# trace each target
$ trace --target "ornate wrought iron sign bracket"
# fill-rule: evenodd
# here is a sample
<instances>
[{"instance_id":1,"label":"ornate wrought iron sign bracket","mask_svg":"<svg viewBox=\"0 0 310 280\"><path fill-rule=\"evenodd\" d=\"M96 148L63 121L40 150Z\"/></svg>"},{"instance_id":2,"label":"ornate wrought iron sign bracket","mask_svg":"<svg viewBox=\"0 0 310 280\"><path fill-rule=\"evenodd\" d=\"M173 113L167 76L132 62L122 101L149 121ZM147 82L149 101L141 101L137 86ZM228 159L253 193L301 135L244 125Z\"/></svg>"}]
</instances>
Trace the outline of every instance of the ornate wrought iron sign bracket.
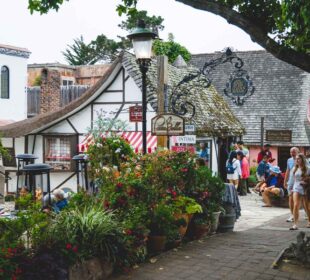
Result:
<instances>
[{"instance_id":1,"label":"ornate wrought iron sign bracket","mask_svg":"<svg viewBox=\"0 0 310 280\"><path fill-rule=\"evenodd\" d=\"M185 76L177 85L173 90L170 100L173 113L190 119L194 117L196 111L193 103L188 101L187 98L194 88L199 85L200 86L210 87L211 81L209 78L211 72L219 65L229 62L234 65L235 70L231 74L224 90L224 94L231 98L236 105L243 105L245 100L254 93L255 88L246 70L242 69L244 65L243 60L239 57L228 47L221 57L206 62L201 69Z\"/></svg>"}]
</instances>

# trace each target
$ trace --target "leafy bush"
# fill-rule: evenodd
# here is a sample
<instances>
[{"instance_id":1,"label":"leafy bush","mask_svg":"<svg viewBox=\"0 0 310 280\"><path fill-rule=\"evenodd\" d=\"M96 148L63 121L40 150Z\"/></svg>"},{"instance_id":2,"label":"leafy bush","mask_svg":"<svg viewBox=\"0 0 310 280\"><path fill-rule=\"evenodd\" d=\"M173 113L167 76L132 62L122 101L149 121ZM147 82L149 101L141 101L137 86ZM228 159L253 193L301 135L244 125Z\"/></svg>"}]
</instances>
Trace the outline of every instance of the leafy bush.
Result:
<instances>
[{"instance_id":1,"label":"leafy bush","mask_svg":"<svg viewBox=\"0 0 310 280\"><path fill-rule=\"evenodd\" d=\"M100 257L112 262L115 262L117 254L118 239L120 235L121 226L116 220L113 213L104 210L101 205L90 205L83 207L77 207L62 211L51 223L49 227L47 240L50 247L66 248L68 243L77 247L80 259L87 259L94 256Z\"/></svg>"}]
</instances>

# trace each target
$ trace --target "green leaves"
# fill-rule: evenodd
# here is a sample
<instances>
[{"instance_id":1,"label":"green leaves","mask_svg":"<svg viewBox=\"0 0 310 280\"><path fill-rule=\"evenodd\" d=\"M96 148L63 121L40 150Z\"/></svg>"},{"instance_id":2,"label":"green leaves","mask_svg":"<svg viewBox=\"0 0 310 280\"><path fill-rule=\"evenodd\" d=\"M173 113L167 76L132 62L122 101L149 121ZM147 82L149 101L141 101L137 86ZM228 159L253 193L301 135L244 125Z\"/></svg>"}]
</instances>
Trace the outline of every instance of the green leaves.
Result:
<instances>
[{"instance_id":1,"label":"green leaves","mask_svg":"<svg viewBox=\"0 0 310 280\"><path fill-rule=\"evenodd\" d=\"M55 9L54 10L58 11L59 7L63 4L64 1L70 1L68 0L28 0L28 9L29 9L31 14L33 14L34 11L39 12L41 13L39 14L45 14L49 12L49 10Z\"/></svg>"},{"instance_id":2,"label":"green leaves","mask_svg":"<svg viewBox=\"0 0 310 280\"><path fill-rule=\"evenodd\" d=\"M108 39L105 35L102 34L97 36L96 40L93 40L88 44L84 42L83 36L79 37L81 38L74 39L74 43L72 45L68 45L68 47L63 53L64 57L70 65L90 65L94 64L98 62L110 62L115 59L121 50L124 49L124 45L122 41L121 42L117 42L112 39Z\"/></svg>"},{"instance_id":3,"label":"green leaves","mask_svg":"<svg viewBox=\"0 0 310 280\"><path fill-rule=\"evenodd\" d=\"M168 58L169 63L173 63L180 54L186 62L190 60L191 56L190 52L183 46L178 43L177 43L172 40L167 41L155 40L153 44L153 50L156 55L166 55Z\"/></svg>"}]
</instances>

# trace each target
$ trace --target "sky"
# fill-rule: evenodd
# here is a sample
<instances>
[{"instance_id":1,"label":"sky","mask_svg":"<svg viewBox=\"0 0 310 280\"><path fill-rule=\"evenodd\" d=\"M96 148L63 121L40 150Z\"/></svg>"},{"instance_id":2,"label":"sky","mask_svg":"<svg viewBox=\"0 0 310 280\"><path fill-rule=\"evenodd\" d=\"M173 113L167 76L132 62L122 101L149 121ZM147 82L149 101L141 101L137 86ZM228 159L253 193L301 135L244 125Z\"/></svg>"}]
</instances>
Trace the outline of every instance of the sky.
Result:
<instances>
[{"instance_id":1,"label":"sky","mask_svg":"<svg viewBox=\"0 0 310 280\"><path fill-rule=\"evenodd\" d=\"M62 53L68 46L72 44L74 39L83 36L85 42L88 43L102 33L111 39L117 39L117 35L127 36L126 32L120 29L118 25L126 16L119 17L115 9L120 0L71 0L63 4L57 12L51 10L46 16L35 12L32 16L27 8L28 0L0 0L0 44L4 44L19 47L27 48L31 53L28 63L66 63ZM244 31L228 23L220 17L208 12L202 11L172 0L140 0L138 4L138 10L147 10L149 15L160 16L164 18L163 24L165 28L159 35L161 39L167 40L169 33L173 33L176 42L184 46L193 54L221 51L226 47L231 47L235 50L258 50L263 49L257 44L252 42L249 36Z\"/></svg>"}]
</instances>

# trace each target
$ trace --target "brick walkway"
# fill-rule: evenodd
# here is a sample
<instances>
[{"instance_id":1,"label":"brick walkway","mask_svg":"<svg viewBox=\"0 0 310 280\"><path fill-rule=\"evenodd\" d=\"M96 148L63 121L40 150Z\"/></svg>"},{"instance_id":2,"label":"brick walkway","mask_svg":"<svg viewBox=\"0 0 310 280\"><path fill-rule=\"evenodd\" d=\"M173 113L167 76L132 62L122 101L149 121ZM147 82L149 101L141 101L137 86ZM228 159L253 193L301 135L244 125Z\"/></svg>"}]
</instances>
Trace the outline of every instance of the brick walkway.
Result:
<instances>
[{"instance_id":1,"label":"brick walkway","mask_svg":"<svg viewBox=\"0 0 310 280\"><path fill-rule=\"evenodd\" d=\"M262 203L260 198L255 193L241 198L242 216L236 224L236 231L230 233L218 234L185 244L180 248L165 253L158 256L156 262L143 264L128 275L120 275L109 278L111 280L123 280L127 279L142 280L154 280L183 279L191 280L210 279L248 280L255 279L273 279L277 280L284 279L310 279L310 273L307 274L303 272L297 273L284 272L270 268L272 263L281 250L289 245L289 242L295 240L297 232L287 230L290 224L284 221L288 215L288 209L274 208L261 208ZM309 229L302 228L306 225L303 211L301 211L301 218L300 229L310 233Z\"/></svg>"}]
</instances>

